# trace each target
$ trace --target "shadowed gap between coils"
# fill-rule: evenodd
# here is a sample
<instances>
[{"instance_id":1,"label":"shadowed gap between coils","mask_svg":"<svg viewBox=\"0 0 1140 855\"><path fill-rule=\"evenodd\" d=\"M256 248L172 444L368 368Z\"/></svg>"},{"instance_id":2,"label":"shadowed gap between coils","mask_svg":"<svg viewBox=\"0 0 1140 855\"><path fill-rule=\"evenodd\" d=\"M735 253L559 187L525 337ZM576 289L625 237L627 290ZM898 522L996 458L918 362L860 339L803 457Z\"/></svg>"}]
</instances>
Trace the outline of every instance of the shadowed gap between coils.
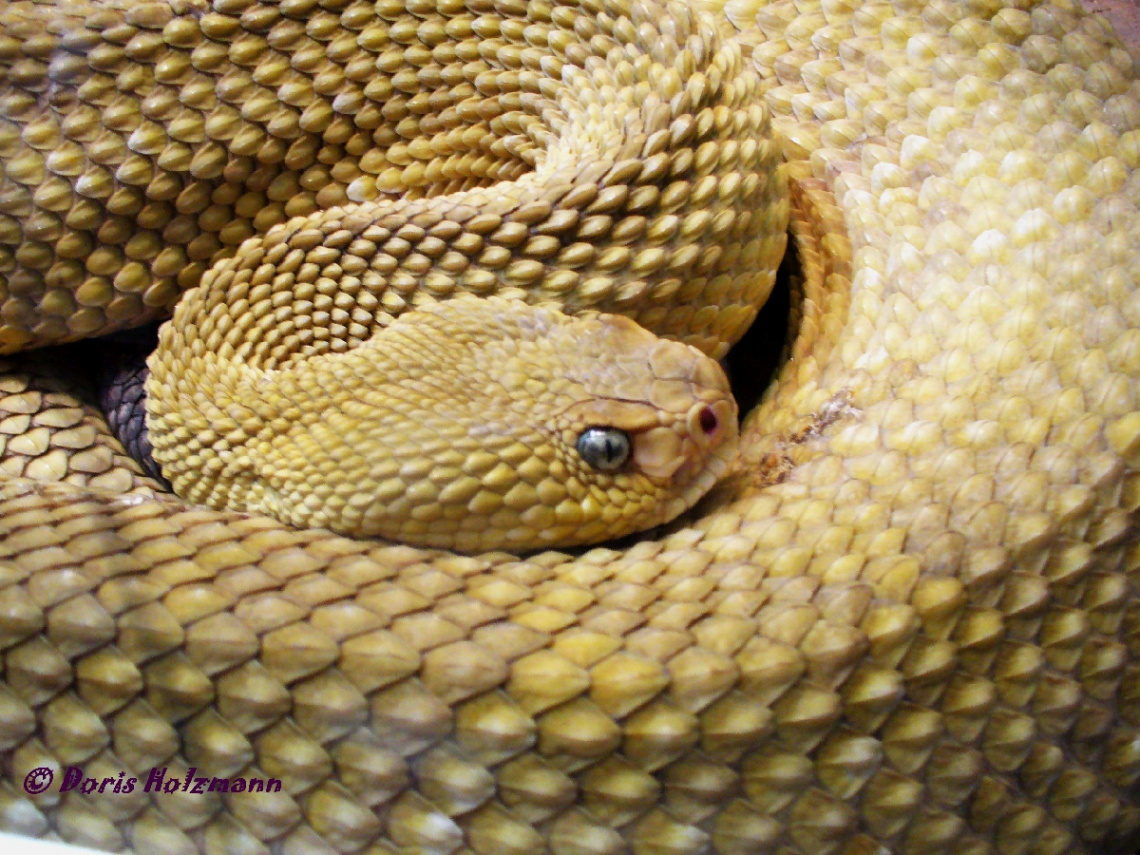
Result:
<instances>
[{"instance_id":1,"label":"shadowed gap between coils","mask_svg":"<svg viewBox=\"0 0 1140 855\"><path fill-rule=\"evenodd\" d=\"M94 376L98 401L111 430L127 452L142 468L146 474L160 482L166 489L170 488L152 454L152 448L146 423L145 385L149 372L145 361L157 344L158 323L154 323L102 337L93 342L100 357L95 360Z\"/></svg>"}]
</instances>

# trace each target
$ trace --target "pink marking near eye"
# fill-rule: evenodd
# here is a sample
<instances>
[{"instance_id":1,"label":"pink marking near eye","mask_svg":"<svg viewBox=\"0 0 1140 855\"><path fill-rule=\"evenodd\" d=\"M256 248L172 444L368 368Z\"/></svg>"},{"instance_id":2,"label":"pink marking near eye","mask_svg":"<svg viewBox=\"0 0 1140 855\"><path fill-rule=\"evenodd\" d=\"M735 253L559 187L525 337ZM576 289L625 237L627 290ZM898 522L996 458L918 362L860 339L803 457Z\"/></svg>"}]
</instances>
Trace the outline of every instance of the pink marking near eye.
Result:
<instances>
[{"instance_id":1,"label":"pink marking near eye","mask_svg":"<svg viewBox=\"0 0 1140 855\"><path fill-rule=\"evenodd\" d=\"M711 435L717 428L719 423L717 417L710 408L706 407L699 413L699 423L701 428L707 435Z\"/></svg>"}]
</instances>

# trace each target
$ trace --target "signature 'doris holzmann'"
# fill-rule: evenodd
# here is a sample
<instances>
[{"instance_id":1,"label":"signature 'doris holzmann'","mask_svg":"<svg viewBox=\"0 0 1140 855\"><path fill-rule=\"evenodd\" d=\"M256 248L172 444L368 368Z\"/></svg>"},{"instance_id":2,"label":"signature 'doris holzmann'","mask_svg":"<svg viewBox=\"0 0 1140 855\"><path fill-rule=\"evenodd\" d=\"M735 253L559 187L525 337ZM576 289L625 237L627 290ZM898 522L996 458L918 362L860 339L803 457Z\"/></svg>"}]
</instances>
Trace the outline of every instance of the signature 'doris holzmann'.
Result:
<instances>
[{"instance_id":1,"label":"signature 'doris holzmann'","mask_svg":"<svg viewBox=\"0 0 1140 855\"><path fill-rule=\"evenodd\" d=\"M142 786L142 792L171 794L182 792L197 794L212 792L236 793L249 792L281 792L282 782L275 778L246 777L238 776L226 778L197 776L197 767L190 767L183 776L168 776L168 767L152 767ZM120 770L117 777L106 776L101 778L85 776L82 767L66 766L59 788L60 793L76 790L84 794L100 793L125 794L134 792L139 779ZM29 772L24 779L24 790L32 795L48 791L55 775L54 771L47 767L37 767Z\"/></svg>"}]
</instances>

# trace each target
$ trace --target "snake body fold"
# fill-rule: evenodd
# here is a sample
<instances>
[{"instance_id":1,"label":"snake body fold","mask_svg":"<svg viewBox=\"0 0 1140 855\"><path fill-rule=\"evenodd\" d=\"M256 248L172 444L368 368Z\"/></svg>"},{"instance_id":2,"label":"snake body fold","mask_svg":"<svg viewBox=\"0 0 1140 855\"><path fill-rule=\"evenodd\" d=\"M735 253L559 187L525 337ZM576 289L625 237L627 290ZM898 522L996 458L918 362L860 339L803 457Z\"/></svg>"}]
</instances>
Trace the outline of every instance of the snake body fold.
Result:
<instances>
[{"instance_id":1,"label":"snake body fold","mask_svg":"<svg viewBox=\"0 0 1140 855\"><path fill-rule=\"evenodd\" d=\"M1080 853L1128 851L1140 833L1140 696L1137 509L1140 504L1140 95L1132 62L1103 22L1068 3L735 1L689 9L594 3L220 2L105 8L10 3L0 11L0 268L5 347L70 339L159 313L241 244L289 218L360 205L439 213L433 194L472 193L528 213L516 226L502 210L475 264L440 270L461 290L491 290L532 274L561 305L629 310L640 323L719 355L749 319L771 276L726 273L782 247L782 236L712 239L789 216L799 265L785 364L741 433L743 471L681 528L623 549L464 556L354 539L158 497L119 455L49 357L17 357L0 378L2 650L0 826L136 852L679 853ZM277 795L23 794L18 783L31 768L72 764L97 777L150 768L280 778ZM759 159L786 158L758 217L738 217L747 181L700 172L739 156L767 110L773 139ZM369 312L381 321L426 302L408 281L451 288L427 273L421 224L380 265L392 288ZM593 192L566 240L539 242L533 183L565 170L566 194ZM669 224L682 274L630 275ZM672 108L679 149L652 153L653 118ZM685 117L716 86L740 108ZM609 97L625 97L645 127L624 126ZM658 66L660 106L632 80ZM681 189L636 180L675 169ZM42 118L48 108L73 111L57 126ZM685 141L722 130L710 149ZM281 298L284 316L311 311Z\"/></svg>"}]
</instances>

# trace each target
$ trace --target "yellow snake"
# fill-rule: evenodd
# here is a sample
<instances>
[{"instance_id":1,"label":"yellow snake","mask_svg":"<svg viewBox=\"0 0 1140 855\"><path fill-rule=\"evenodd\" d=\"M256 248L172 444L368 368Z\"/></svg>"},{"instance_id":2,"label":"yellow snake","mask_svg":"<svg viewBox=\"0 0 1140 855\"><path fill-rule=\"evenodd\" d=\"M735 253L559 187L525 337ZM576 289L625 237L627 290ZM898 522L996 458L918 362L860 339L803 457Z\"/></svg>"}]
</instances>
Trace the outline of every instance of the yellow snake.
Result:
<instances>
[{"instance_id":1,"label":"yellow snake","mask_svg":"<svg viewBox=\"0 0 1140 855\"><path fill-rule=\"evenodd\" d=\"M340 536L162 498L111 442L53 350L11 358L0 378L0 473L1 829L136 852L600 853L1068 853L1128 851L1140 831L1140 609L1133 595L1140 493L1140 223L1140 97L1132 61L1104 23L1068 3L742 2L704 9L637 7L638 21L686 48L661 55L687 72L663 91L714 89L714 43L736 52L768 110L790 188L795 277L788 348L777 378L742 430L743 470L676 530L617 549L463 556ZM526 72L544 68L537 41L587 72L600 54L624 75L614 40L638 43L633 6L617 3L216 1L209 15L196 2L131 5L127 12L61 3L0 6L0 268L5 347L75 338L157 315L219 255L283 219L401 188L429 202L439 144L481 183L522 180L543 133L519 95ZM24 793L25 774L71 765L96 779L149 771L280 780L277 793ZM693 259L704 293L677 296L678 335L700 334L721 306L737 304L701 247ZM219 144L197 158L193 115L214 95L226 101ZM216 169L233 156L225 188L204 199L166 176ZM598 108L578 141L605 156L616 116ZM667 159L681 173L734 149L731 139ZM22 119L49 105L76 117L61 137ZM69 101L69 81L98 69L84 93L100 110ZM621 279L599 285L604 299L625 300ZM444 82L464 97L462 109L438 94ZM294 48L286 69L272 51Z\"/></svg>"}]
</instances>

